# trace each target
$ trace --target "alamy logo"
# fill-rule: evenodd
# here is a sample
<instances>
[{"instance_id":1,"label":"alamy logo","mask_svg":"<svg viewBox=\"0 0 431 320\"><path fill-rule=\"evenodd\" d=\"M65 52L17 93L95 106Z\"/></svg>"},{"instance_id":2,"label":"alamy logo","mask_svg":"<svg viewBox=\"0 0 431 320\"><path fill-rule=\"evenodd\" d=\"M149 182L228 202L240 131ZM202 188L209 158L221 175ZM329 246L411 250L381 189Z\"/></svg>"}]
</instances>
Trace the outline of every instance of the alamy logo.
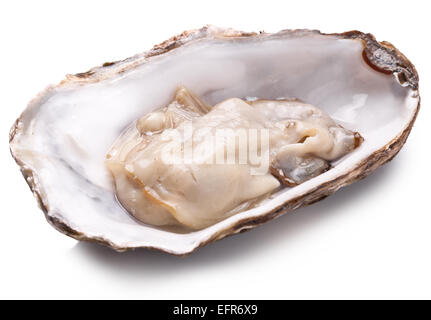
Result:
<instances>
[{"instance_id":1,"label":"alamy logo","mask_svg":"<svg viewBox=\"0 0 431 320\"><path fill-rule=\"evenodd\" d=\"M250 175L263 175L267 173L269 165L269 130L265 128L253 128L249 129L243 128L217 128L207 127L194 130L192 123L186 123L181 130L166 130L162 133L161 138L166 143L162 151L162 161L167 164L194 164L201 165L205 164L226 165L250 165Z\"/></svg>"}]
</instances>

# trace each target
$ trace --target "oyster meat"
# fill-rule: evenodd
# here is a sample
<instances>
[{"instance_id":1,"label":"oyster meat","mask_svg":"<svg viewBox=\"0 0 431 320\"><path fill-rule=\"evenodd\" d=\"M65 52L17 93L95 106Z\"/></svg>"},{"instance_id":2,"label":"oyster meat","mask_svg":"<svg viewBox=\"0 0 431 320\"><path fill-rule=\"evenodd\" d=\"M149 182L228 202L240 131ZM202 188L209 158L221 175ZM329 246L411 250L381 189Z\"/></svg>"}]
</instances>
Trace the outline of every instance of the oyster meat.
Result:
<instances>
[{"instance_id":1,"label":"oyster meat","mask_svg":"<svg viewBox=\"0 0 431 320\"><path fill-rule=\"evenodd\" d=\"M338 34L328 34L307 30L285 30L274 34L243 32L207 26L198 30L187 31L156 46L149 51L122 61L108 63L79 74L70 75L58 85L50 86L33 99L12 127L10 134L11 152L49 222L58 230L76 239L96 242L120 251L138 248L151 248L177 255L185 255L208 243L255 227L304 205L313 203L366 176L395 156L406 141L419 110L420 101L417 71L411 62L390 43L377 41L372 35L355 31ZM237 130L247 128L246 140L257 137L256 157L241 159L241 144L231 149L225 144L207 143L207 138L217 128ZM207 163L224 150L228 161L229 149L239 154L230 165ZM192 145L193 157L187 156L178 163L178 151ZM190 125L194 128L192 138L186 136Z\"/></svg>"},{"instance_id":2,"label":"oyster meat","mask_svg":"<svg viewBox=\"0 0 431 320\"><path fill-rule=\"evenodd\" d=\"M134 123L117 141L107 156L106 164L115 179L117 197L126 209L141 221L154 225L180 225L195 229L207 227L224 219L239 211L248 209L256 205L259 200L279 189L281 185L295 186L328 170L330 166L329 162L344 156L359 146L360 135L345 129L335 123L327 114L315 107L296 100L262 100L246 101L236 98L231 98L217 104L212 108L184 88L179 88L172 102L165 108L149 113Z\"/></svg>"}]
</instances>

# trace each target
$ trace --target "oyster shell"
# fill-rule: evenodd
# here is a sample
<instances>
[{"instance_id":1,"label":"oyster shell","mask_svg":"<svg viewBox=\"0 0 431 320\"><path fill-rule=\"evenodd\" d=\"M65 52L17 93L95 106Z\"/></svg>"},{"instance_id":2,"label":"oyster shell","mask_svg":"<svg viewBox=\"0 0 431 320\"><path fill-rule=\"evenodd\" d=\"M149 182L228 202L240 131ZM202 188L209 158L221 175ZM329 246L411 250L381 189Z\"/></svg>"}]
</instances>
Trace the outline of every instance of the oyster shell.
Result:
<instances>
[{"instance_id":1,"label":"oyster shell","mask_svg":"<svg viewBox=\"0 0 431 320\"><path fill-rule=\"evenodd\" d=\"M10 135L11 152L50 223L61 232L80 240L95 241L120 251L142 247L158 249L176 255L188 254L208 243L254 227L301 206L315 202L331 194L340 188L364 177L394 157L405 142L419 110L418 75L413 65L393 46L386 42L377 42L373 36L356 31L339 34L323 34L317 31L301 30L286 30L274 34L241 32L208 26L198 30L186 32L156 46L150 51L119 62L109 63L80 74L70 75L58 85L49 87L34 99L13 126ZM107 151L112 143L131 122L161 106L167 105L171 94L180 83L191 89L211 105L232 97L255 97L269 99L294 97L320 107L345 128L360 132L365 139L361 146L333 164L331 169L295 187L283 189L254 208L240 212L207 228L183 234L163 230L140 223L128 215L116 200L110 175L103 163Z\"/></svg>"}]
</instances>

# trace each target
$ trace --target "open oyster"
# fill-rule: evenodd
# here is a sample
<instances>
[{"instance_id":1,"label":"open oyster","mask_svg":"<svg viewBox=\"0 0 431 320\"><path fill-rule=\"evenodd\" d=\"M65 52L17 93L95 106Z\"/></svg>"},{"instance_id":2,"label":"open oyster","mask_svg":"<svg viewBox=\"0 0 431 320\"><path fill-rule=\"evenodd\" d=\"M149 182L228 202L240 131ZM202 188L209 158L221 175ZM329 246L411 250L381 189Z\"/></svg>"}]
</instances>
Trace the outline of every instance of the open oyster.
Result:
<instances>
[{"instance_id":1,"label":"open oyster","mask_svg":"<svg viewBox=\"0 0 431 320\"><path fill-rule=\"evenodd\" d=\"M240 32L212 27L184 33L156 46L148 52L120 62L108 63L84 73L69 76L59 85L49 87L31 102L12 128L10 135L11 151L50 223L60 231L77 239L99 242L118 250L148 247L179 255L187 254L210 242L254 227L303 205L312 203L365 176L395 156L407 138L419 109L418 75L413 65L393 46L386 42L379 43L370 35L354 31L341 34L322 34L316 31L288 30L273 34ZM274 103L279 107L294 103L291 97L320 108L345 130L346 136L351 138L348 151L328 160L321 155L305 162L311 164L311 175L297 174L298 158L274 157L269 181L280 183L279 189L265 192L250 198L254 204L244 207L231 205L235 213L225 219L194 225L182 219L188 227L204 229L181 233L162 229L140 222L129 215L116 198L111 172L123 174L115 162L125 150L124 140L137 132L158 134L166 126L182 120L155 110L170 105L173 93L180 84L188 88L201 100L184 92L178 96L181 105L191 105L188 116L194 113L198 118L211 113L212 107L231 98L257 97L263 100L236 102L269 111L268 100L285 99ZM111 157L104 165L106 153L121 134L110 153ZM134 127L135 133L126 129L135 119L140 119ZM360 146L355 142L361 140L353 132L359 132L364 139ZM190 208L180 211L185 215Z\"/></svg>"}]
</instances>

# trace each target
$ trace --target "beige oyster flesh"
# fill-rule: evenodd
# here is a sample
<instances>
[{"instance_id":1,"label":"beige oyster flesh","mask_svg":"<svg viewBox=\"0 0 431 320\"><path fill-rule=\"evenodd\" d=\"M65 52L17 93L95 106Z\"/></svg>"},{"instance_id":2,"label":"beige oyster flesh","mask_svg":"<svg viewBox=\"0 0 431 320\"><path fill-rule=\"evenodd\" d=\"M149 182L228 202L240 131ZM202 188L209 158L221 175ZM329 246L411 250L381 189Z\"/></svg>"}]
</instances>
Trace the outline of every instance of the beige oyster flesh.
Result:
<instances>
[{"instance_id":1,"label":"beige oyster flesh","mask_svg":"<svg viewBox=\"0 0 431 320\"><path fill-rule=\"evenodd\" d=\"M259 100L247 102L237 98L231 98L217 104L212 108L184 88L178 88L173 101L167 107L147 114L126 130L117 141L107 156L106 163L115 180L117 197L124 207L142 222L158 226L169 225L180 225L195 229L207 227L236 213L256 206L259 200L280 189L281 184L295 186L328 170L330 161L334 161L354 150L362 139L359 135L339 126L327 115L316 107L294 100ZM250 158L249 148L254 148L256 152ZM231 155L228 161L228 151Z\"/></svg>"},{"instance_id":2,"label":"beige oyster flesh","mask_svg":"<svg viewBox=\"0 0 431 320\"><path fill-rule=\"evenodd\" d=\"M328 34L307 30L286 30L275 33L248 33L208 26L201 29L185 32L158 45L149 51L119 62L107 63L83 73L70 75L58 85L50 86L34 98L10 130L11 152L49 222L58 230L76 239L96 242L120 251L138 248L151 248L177 255L185 255L208 243L255 227L304 205L313 203L366 176L395 156L406 141L418 113L420 104L417 72L409 60L390 43L376 41L373 36L356 31L339 34ZM207 150L208 144L205 138L217 128L248 129L246 138L250 139L250 130L268 130L268 166L249 160L225 164L196 164L192 162L165 162L164 144L170 141L173 150L179 150L191 140L184 134L190 125L207 133L197 140L191 139L193 150ZM215 149L200 154L206 160L216 157L220 148L227 151L227 145L215 145ZM163 140L168 133L178 133L181 139ZM176 159L175 153L168 153L167 159ZM261 159L266 153L256 148Z\"/></svg>"}]
</instances>

